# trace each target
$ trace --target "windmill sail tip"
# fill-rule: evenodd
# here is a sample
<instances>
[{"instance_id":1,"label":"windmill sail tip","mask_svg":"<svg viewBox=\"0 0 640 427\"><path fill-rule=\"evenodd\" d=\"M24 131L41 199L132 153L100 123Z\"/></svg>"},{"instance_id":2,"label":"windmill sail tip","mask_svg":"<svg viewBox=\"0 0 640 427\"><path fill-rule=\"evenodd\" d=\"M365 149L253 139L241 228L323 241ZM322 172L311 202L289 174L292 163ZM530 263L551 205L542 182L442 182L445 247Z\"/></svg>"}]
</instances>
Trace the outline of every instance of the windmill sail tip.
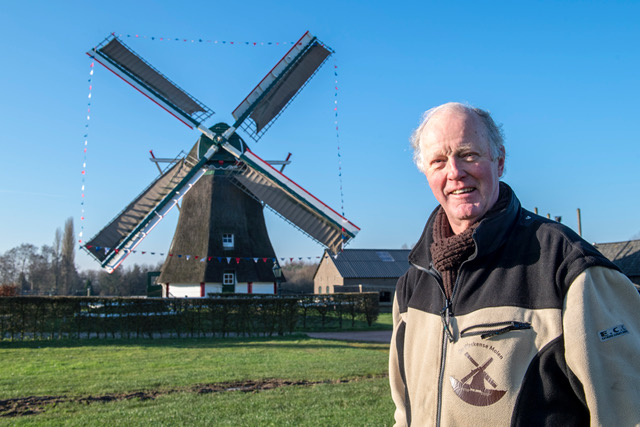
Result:
<instances>
[{"instance_id":1,"label":"windmill sail tip","mask_svg":"<svg viewBox=\"0 0 640 427\"><path fill-rule=\"evenodd\" d=\"M113 34L87 53L91 57L155 102L180 120L185 120L196 127L215 113L202 103L175 84L146 61Z\"/></svg>"},{"instance_id":2,"label":"windmill sail tip","mask_svg":"<svg viewBox=\"0 0 640 427\"><path fill-rule=\"evenodd\" d=\"M286 108L302 89L310 80L334 51L322 43L307 31L302 37L272 69L239 105L232 114L236 121L237 128L248 118L252 121L247 123L242 127L254 140L258 140L261 136Z\"/></svg>"}]
</instances>

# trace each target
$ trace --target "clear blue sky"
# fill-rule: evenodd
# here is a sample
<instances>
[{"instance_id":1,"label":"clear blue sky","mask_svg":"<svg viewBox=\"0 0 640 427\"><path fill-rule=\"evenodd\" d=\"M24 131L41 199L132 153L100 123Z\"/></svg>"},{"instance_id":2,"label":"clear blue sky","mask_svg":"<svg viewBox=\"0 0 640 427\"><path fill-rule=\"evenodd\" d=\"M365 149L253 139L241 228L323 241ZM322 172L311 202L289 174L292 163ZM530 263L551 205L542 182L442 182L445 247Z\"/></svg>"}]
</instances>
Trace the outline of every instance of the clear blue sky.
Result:
<instances>
[{"instance_id":1,"label":"clear blue sky","mask_svg":"<svg viewBox=\"0 0 640 427\"><path fill-rule=\"evenodd\" d=\"M425 109L449 101L468 102L491 111L506 133L507 162L505 180L514 188L524 207L563 218L564 224L577 229L576 209L581 208L583 236L590 242L609 242L640 238L639 146L640 98L640 2L623 1L515 1L503 2L453 1L378 2L374 1L270 2L248 0L243 2L193 1L125 1L3 2L0 12L0 88L0 141L3 161L0 170L0 253L22 243L50 244L67 217L74 217L76 231L83 229L85 240L97 232L158 174L148 157L151 148L158 157L169 157L189 148L199 136L99 66L94 69L85 182L85 221L80 221L83 149L89 88L90 59L84 53L112 32L123 35L130 46L177 83L217 112L214 120L232 122L230 113L289 47L268 42L294 42L308 29L337 52L253 150L264 159L283 159L290 150L293 162L284 173L340 212L342 208L338 163L341 159L344 213L363 230L351 244L351 248L397 248L415 243L431 210L437 205L423 177L412 164L408 138ZM323 248L269 212L266 219L277 257L318 257ZM175 211L137 249L148 251L167 252L177 219ZM338 139L334 127L334 65L338 65ZM99 266L80 252L75 260L82 269ZM138 255L124 263L155 263L162 258ZM161 42L150 37L184 38L195 42ZM236 41L233 46L197 40Z\"/></svg>"}]
</instances>

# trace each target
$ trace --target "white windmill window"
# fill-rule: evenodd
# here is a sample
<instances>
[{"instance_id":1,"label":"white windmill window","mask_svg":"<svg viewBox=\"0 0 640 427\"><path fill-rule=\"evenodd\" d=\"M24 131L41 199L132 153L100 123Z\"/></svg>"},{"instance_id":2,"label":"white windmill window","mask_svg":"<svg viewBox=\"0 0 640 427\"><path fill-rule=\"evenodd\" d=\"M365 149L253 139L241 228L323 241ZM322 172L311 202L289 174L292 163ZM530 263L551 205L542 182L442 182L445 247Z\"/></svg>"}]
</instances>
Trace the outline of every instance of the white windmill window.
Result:
<instances>
[{"instance_id":1,"label":"white windmill window","mask_svg":"<svg viewBox=\"0 0 640 427\"><path fill-rule=\"evenodd\" d=\"M234 285L235 283L235 273L233 272L226 272L224 273L223 274L223 285Z\"/></svg>"},{"instance_id":2,"label":"white windmill window","mask_svg":"<svg viewBox=\"0 0 640 427\"><path fill-rule=\"evenodd\" d=\"M222 239L223 249L233 249L234 247L234 235L230 233L225 233L222 235Z\"/></svg>"}]
</instances>

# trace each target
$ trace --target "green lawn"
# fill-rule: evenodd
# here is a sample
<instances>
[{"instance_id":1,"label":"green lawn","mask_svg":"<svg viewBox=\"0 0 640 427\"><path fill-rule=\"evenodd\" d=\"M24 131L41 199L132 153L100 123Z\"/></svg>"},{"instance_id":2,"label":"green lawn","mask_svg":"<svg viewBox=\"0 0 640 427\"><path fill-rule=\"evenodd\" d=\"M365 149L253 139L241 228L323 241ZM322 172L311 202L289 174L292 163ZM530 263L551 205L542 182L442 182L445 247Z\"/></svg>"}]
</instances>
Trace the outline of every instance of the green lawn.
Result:
<instances>
[{"instance_id":1,"label":"green lawn","mask_svg":"<svg viewBox=\"0 0 640 427\"><path fill-rule=\"evenodd\" d=\"M392 425L393 408L386 379L388 344L354 343L310 339L302 335L281 338L219 339L99 340L0 343L0 360L4 361L0 375L0 399L50 396L49 402L34 407L35 414L7 417L10 408L6 404L0 410L0 425L302 425ZM247 381L264 382L273 389L257 391L212 391L237 386Z\"/></svg>"},{"instance_id":2,"label":"green lawn","mask_svg":"<svg viewBox=\"0 0 640 427\"><path fill-rule=\"evenodd\" d=\"M380 313L377 320L372 326L373 327L381 329L392 329L393 325L393 322L392 313Z\"/></svg>"}]
</instances>

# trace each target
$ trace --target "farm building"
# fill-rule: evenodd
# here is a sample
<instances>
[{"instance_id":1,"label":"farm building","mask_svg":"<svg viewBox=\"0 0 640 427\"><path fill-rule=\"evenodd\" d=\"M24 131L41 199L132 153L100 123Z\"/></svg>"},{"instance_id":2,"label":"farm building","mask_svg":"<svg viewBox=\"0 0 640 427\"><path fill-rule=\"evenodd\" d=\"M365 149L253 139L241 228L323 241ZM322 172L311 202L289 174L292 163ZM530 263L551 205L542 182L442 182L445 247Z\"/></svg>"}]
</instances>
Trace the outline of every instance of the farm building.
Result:
<instances>
[{"instance_id":1,"label":"farm building","mask_svg":"<svg viewBox=\"0 0 640 427\"><path fill-rule=\"evenodd\" d=\"M609 243L604 243L594 244L595 247L605 256L621 269L624 274L628 276L640 291L640 240L632 240L628 241Z\"/></svg>"},{"instance_id":2,"label":"farm building","mask_svg":"<svg viewBox=\"0 0 640 427\"><path fill-rule=\"evenodd\" d=\"M397 280L409 269L408 259L409 249L346 249L334 256L325 251L314 275L314 293L319 294L325 294L345 292L380 292L380 303L390 305L393 300Z\"/></svg>"}]
</instances>

